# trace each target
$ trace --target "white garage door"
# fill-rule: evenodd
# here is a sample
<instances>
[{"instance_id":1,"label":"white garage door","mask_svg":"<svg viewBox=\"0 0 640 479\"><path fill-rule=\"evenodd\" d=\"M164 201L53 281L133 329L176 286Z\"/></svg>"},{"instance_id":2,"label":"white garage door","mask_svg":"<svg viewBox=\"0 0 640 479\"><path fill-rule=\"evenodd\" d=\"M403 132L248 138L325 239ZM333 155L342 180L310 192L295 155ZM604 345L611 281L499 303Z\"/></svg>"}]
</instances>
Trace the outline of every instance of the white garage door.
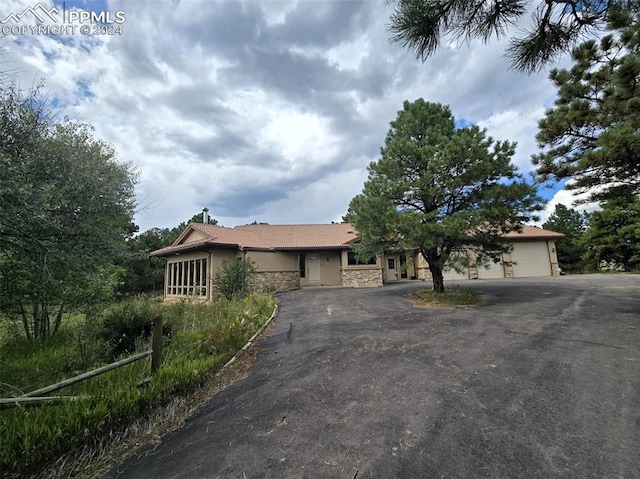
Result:
<instances>
[{"instance_id":1,"label":"white garage door","mask_svg":"<svg viewBox=\"0 0 640 479\"><path fill-rule=\"evenodd\" d=\"M489 279L504 278L504 268L502 262L496 263L489 259L488 269L485 265L478 266L478 277L481 279Z\"/></svg>"},{"instance_id":2,"label":"white garage door","mask_svg":"<svg viewBox=\"0 0 640 479\"><path fill-rule=\"evenodd\" d=\"M454 281L459 280L468 279L468 272L466 271L463 273L459 273L453 269L445 269L443 272L443 276L444 280L452 280Z\"/></svg>"},{"instance_id":3,"label":"white garage door","mask_svg":"<svg viewBox=\"0 0 640 479\"><path fill-rule=\"evenodd\" d=\"M512 257L514 277L525 277L550 276L551 272L549 256L546 242L542 241L538 242L533 242L513 243Z\"/></svg>"},{"instance_id":4,"label":"white garage door","mask_svg":"<svg viewBox=\"0 0 640 479\"><path fill-rule=\"evenodd\" d=\"M443 272L443 276L444 280L452 280L454 281L459 280L468 279L468 268L462 266L463 272L461 273L457 272L454 268L450 267L445 267ZM465 256L465 253L458 253L456 255ZM453 257L456 253L452 254Z\"/></svg>"}]
</instances>

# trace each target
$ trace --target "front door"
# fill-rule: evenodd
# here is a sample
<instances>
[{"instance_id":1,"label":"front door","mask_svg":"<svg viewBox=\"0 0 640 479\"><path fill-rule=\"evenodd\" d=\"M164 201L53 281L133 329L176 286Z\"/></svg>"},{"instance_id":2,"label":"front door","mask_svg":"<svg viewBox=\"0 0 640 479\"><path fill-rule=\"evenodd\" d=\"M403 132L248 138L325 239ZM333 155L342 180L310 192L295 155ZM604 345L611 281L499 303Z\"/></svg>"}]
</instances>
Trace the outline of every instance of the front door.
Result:
<instances>
[{"instance_id":1,"label":"front door","mask_svg":"<svg viewBox=\"0 0 640 479\"><path fill-rule=\"evenodd\" d=\"M308 276L308 285L319 286L321 285L321 268L320 264L321 262L319 256L307 254Z\"/></svg>"},{"instance_id":2,"label":"front door","mask_svg":"<svg viewBox=\"0 0 640 479\"><path fill-rule=\"evenodd\" d=\"M400 275L399 271L400 267L397 256L389 257L388 255L386 258L386 281L396 281L399 279Z\"/></svg>"}]
</instances>

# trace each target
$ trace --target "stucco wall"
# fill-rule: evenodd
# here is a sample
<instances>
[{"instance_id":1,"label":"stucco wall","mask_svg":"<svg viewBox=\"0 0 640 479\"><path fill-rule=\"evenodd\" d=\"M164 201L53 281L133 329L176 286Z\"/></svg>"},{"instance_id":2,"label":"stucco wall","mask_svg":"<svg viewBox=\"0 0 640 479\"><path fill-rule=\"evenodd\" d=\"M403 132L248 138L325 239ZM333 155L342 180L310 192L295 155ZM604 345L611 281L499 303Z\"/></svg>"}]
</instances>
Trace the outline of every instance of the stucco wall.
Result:
<instances>
[{"instance_id":1,"label":"stucco wall","mask_svg":"<svg viewBox=\"0 0 640 479\"><path fill-rule=\"evenodd\" d=\"M298 252L280 252L258 251L246 251L246 258L251 259L256 265L257 270L260 272L281 272L285 271L290 272L298 272Z\"/></svg>"},{"instance_id":2,"label":"stucco wall","mask_svg":"<svg viewBox=\"0 0 640 479\"><path fill-rule=\"evenodd\" d=\"M300 279L300 284L302 287L309 286L338 286L342 284L340 269L341 265L340 251L331 251L303 250L299 252L305 255L305 277ZM314 277L314 270L316 275Z\"/></svg>"},{"instance_id":3,"label":"stucco wall","mask_svg":"<svg viewBox=\"0 0 640 479\"><path fill-rule=\"evenodd\" d=\"M182 240L181 244L191 243L205 239L207 239L207 236L203 233L199 231L193 230Z\"/></svg>"},{"instance_id":4,"label":"stucco wall","mask_svg":"<svg viewBox=\"0 0 640 479\"><path fill-rule=\"evenodd\" d=\"M338 286L342 284L342 279L340 269L340 252L332 251L322 252L318 253L318 257L321 262L320 264L321 270L321 286Z\"/></svg>"}]
</instances>

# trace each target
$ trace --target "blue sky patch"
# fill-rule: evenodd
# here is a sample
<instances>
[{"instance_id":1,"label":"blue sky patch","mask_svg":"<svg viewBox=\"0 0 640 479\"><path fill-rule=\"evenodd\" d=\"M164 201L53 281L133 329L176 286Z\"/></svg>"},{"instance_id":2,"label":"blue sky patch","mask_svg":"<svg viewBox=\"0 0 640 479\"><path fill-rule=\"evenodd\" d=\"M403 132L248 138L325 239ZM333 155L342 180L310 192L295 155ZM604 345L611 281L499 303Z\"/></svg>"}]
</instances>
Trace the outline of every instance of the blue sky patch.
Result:
<instances>
[{"instance_id":1,"label":"blue sky patch","mask_svg":"<svg viewBox=\"0 0 640 479\"><path fill-rule=\"evenodd\" d=\"M456 119L454 124L456 129L460 129L470 127L474 125L476 123L466 119L466 118L461 117Z\"/></svg>"}]
</instances>

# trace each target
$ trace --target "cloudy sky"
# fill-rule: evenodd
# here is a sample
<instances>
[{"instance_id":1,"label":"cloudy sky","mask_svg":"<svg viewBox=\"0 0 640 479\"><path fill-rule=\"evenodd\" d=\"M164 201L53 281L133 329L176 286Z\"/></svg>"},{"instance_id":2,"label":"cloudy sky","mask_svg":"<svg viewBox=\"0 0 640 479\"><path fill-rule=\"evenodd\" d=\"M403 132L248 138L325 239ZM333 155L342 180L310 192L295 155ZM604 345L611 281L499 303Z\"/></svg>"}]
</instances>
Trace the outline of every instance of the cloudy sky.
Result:
<instances>
[{"instance_id":1,"label":"cloudy sky","mask_svg":"<svg viewBox=\"0 0 640 479\"><path fill-rule=\"evenodd\" d=\"M97 136L114 145L120 160L133 163L140 174L136 222L142 231L154 227L174 227L206 206L225 227L255 221L273 223L323 223L340 220L353 196L360 192L366 177L366 166L377 158L389 125L405 100L423 99L450 105L457 120L480 124L495 138L519 142L514 161L525 174L533 169L529 158L536 150L537 122L556 95L545 71L529 76L511 71L503 58L504 43L449 45L421 64L407 50L389 42L386 28L392 8L382 0L233 0L211 1L181 0L117 0L111 1L41 0L45 10L108 12L113 20L120 11L121 31L114 34L67 32L61 35L3 34L0 43L0 59L3 71L15 70L23 87L43 78L48 96L56 100L66 116L95 126ZM0 19L37 5L37 0L2 0ZM552 209L556 202L571 203L571 196L558 185L541 191ZM22 26L37 23L30 11L19 22Z\"/></svg>"}]
</instances>

